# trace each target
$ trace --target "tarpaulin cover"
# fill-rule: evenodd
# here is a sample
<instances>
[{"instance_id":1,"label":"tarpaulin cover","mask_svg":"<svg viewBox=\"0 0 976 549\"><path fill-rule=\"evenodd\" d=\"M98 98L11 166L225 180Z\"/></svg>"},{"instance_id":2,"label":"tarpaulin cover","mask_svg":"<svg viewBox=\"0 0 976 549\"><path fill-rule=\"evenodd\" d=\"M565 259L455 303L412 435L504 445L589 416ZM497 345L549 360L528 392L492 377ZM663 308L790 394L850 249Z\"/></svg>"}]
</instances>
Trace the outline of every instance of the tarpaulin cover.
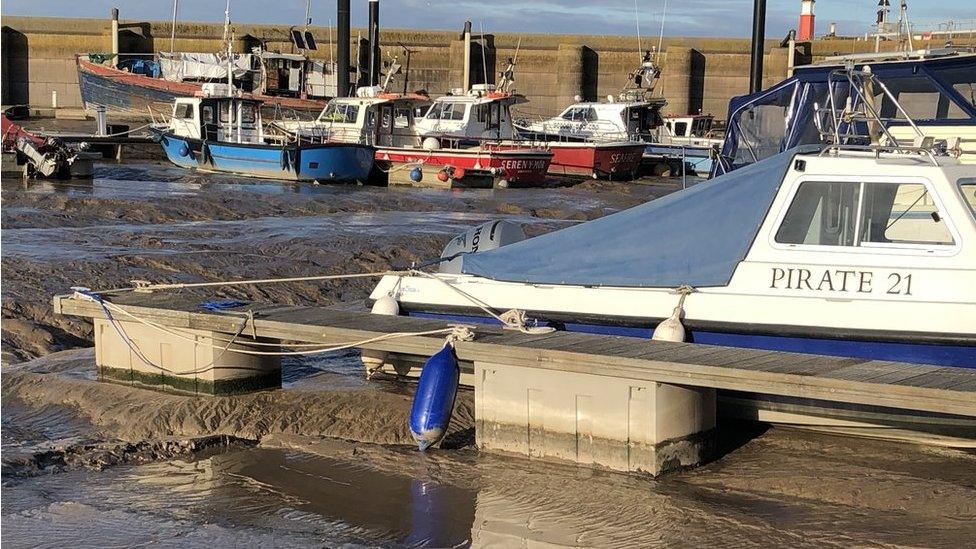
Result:
<instances>
[{"instance_id":1,"label":"tarpaulin cover","mask_svg":"<svg viewBox=\"0 0 976 549\"><path fill-rule=\"evenodd\" d=\"M180 82L186 80L227 80L227 57L211 53L177 53L159 52L159 62L163 78L170 81ZM232 58L233 72L233 78L240 80L248 74L251 66L251 54L233 54Z\"/></svg>"},{"instance_id":2,"label":"tarpaulin cover","mask_svg":"<svg viewBox=\"0 0 976 549\"><path fill-rule=\"evenodd\" d=\"M579 285L632 287L723 286L728 284L737 265L746 255L797 150L791 150L690 188L612 215L485 252L463 256L462 272L503 281Z\"/></svg>"}]
</instances>

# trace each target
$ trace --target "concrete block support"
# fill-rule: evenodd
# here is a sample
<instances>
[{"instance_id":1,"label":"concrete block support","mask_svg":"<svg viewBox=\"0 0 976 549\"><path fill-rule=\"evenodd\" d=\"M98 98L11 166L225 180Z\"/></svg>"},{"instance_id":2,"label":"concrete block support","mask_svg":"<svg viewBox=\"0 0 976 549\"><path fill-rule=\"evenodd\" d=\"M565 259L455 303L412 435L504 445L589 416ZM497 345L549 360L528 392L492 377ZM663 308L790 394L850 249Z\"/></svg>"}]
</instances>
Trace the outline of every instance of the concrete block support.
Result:
<instances>
[{"instance_id":1,"label":"concrete block support","mask_svg":"<svg viewBox=\"0 0 976 549\"><path fill-rule=\"evenodd\" d=\"M682 467L697 465L708 459L713 449L716 397L713 389L695 388L607 376L475 362L476 437L479 448L525 455L530 457L565 460L584 465L657 475Z\"/></svg>"},{"instance_id":2,"label":"concrete block support","mask_svg":"<svg viewBox=\"0 0 976 549\"><path fill-rule=\"evenodd\" d=\"M281 386L281 366L279 357L248 355L221 350L231 335L192 329L172 329L183 336L179 337L133 321L116 321L138 352L125 342L111 323L104 319L95 319L94 324L97 368L101 380L137 384L169 390L215 395L236 394ZM255 341L245 337L239 337L232 349L255 349L246 345L247 341ZM187 341L184 337L192 338L195 342Z\"/></svg>"},{"instance_id":3,"label":"concrete block support","mask_svg":"<svg viewBox=\"0 0 976 549\"><path fill-rule=\"evenodd\" d=\"M557 96L567 103L572 102L576 96L585 97L583 69L584 65L584 46L564 43L558 45L556 66L560 69L557 75Z\"/></svg>"},{"instance_id":4,"label":"concrete block support","mask_svg":"<svg viewBox=\"0 0 976 549\"><path fill-rule=\"evenodd\" d=\"M658 86L668 99L666 110L667 114L675 116L683 116L690 113L691 109L690 100L692 93L692 64L695 56L692 48L679 46L670 46L665 53L662 70L662 81Z\"/></svg>"}]
</instances>

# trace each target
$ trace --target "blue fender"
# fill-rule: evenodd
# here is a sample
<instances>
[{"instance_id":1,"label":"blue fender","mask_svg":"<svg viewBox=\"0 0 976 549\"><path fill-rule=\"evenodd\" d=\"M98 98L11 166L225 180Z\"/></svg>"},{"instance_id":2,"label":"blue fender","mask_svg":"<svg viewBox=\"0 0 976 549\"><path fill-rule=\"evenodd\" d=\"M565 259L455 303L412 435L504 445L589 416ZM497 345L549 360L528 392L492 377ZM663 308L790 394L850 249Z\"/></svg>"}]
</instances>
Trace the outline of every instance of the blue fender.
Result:
<instances>
[{"instance_id":1,"label":"blue fender","mask_svg":"<svg viewBox=\"0 0 976 549\"><path fill-rule=\"evenodd\" d=\"M413 401L409 422L410 430L421 452L441 441L446 433L449 425L459 384L459 368L452 344L448 343L437 353L428 359L424 365Z\"/></svg>"},{"instance_id":2,"label":"blue fender","mask_svg":"<svg viewBox=\"0 0 976 549\"><path fill-rule=\"evenodd\" d=\"M190 153L189 147L185 144L184 144L182 145L181 145L178 151L179 156L184 157L188 156Z\"/></svg>"}]
</instances>

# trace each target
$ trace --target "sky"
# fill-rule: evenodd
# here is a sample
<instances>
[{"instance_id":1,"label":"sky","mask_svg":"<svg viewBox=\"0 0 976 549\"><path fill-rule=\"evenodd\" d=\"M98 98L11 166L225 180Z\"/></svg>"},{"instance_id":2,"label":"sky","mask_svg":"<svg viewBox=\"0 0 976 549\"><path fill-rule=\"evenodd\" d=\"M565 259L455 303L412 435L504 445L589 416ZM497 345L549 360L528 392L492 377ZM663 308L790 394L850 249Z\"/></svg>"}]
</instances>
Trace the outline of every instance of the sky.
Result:
<instances>
[{"instance_id":1,"label":"sky","mask_svg":"<svg viewBox=\"0 0 976 549\"><path fill-rule=\"evenodd\" d=\"M483 26L485 32L568 33L634 35L639 20L642 36L656 36L660 30L662 12L667 3L664 35L693 36L745 37L751 34L752 0L381 0L381 27L459 30L464 20L471 19L476 30ZM112 6L119 6L122 19L169 20L172 13L173 0L5 0L1 5L2 15L22 15L80 17L107 17ZM836 22L839 35L861 34L874 22L877 0L820 0L816 5L818 35L826 32L829 22ZM231 17L233 22L294 25L303 23L306 0L231 0ZM976 27L976 0L909 0L909 20L921 28L933 28L944 21L955 20L969 28ZM796 28L801 0L767 0L767 38L783 37L789 29ZM225 0L183 0L179 5L179 19L190 21L223 21ZM311 15L315 25L329 25L335 18L336 0L312 0ZM364 26L367 18L367 0L351 0L353 26Z\"/></svg>"}]
</instances>

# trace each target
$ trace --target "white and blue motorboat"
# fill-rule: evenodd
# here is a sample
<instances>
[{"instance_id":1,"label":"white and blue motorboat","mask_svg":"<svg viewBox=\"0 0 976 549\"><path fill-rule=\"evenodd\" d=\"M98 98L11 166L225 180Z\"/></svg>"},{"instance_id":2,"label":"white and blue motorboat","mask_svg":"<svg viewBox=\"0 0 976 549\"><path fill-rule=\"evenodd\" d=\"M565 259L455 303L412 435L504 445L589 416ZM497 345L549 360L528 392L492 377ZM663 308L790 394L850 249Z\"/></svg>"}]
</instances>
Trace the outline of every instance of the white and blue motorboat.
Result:
<instances>
[{"instance_id":1,"label":"white and blue motorboat","mask_svg":"<svg viewBox=\"0 0 976 549\"><path fill-rule=\"evenodd\" d=\"M228 173L250 177L293 181L328 182L366 181L374 163L374 148L365 144L329 141L266 133L261 114L261 101L243 97L227 84L206 84L198 96L176 98L169 123L150 125L154 136L161 144L169 160L180 167L193 170Z\"/></svg>"},{"instance_id":2,"label":"white and blue motorboat","mask_svg":"<svg viewBox=\"0 0 976 549\"><path fill-rule=\"evenodd\" d=\"M858 360L885 360L959 368L976 368L976 169L963 161L957 141L937 141L919 132L911 145L881 144L881 134L868 135L869 145L849 144L857 139L841 131L864 127L874 132L888 132L881 124L868 124L866 111L846 108L817 114L824 136L834 136L835 142L786 151L698 185L622 212L525 240L520 231L482 230L477 253L458 245L447 248L439 274L384 277L371 295L375 301L393 296L402 315L476 322L497 322L485 309L502 318L517 318L563 330L650 338L658 325L679 311L687 342L835 356ZM878 408L839 407L825 402L776 399L741 393L724 393L723 402L741 416L773 422L847 429L863 428L887 435L895 430L976 441L976 419L904 413ZM851 71L844 80L860 90L871 77L869 72ZM498 235L498 241L488 247L484 234Z\"/></svg>"}]
</instances>

